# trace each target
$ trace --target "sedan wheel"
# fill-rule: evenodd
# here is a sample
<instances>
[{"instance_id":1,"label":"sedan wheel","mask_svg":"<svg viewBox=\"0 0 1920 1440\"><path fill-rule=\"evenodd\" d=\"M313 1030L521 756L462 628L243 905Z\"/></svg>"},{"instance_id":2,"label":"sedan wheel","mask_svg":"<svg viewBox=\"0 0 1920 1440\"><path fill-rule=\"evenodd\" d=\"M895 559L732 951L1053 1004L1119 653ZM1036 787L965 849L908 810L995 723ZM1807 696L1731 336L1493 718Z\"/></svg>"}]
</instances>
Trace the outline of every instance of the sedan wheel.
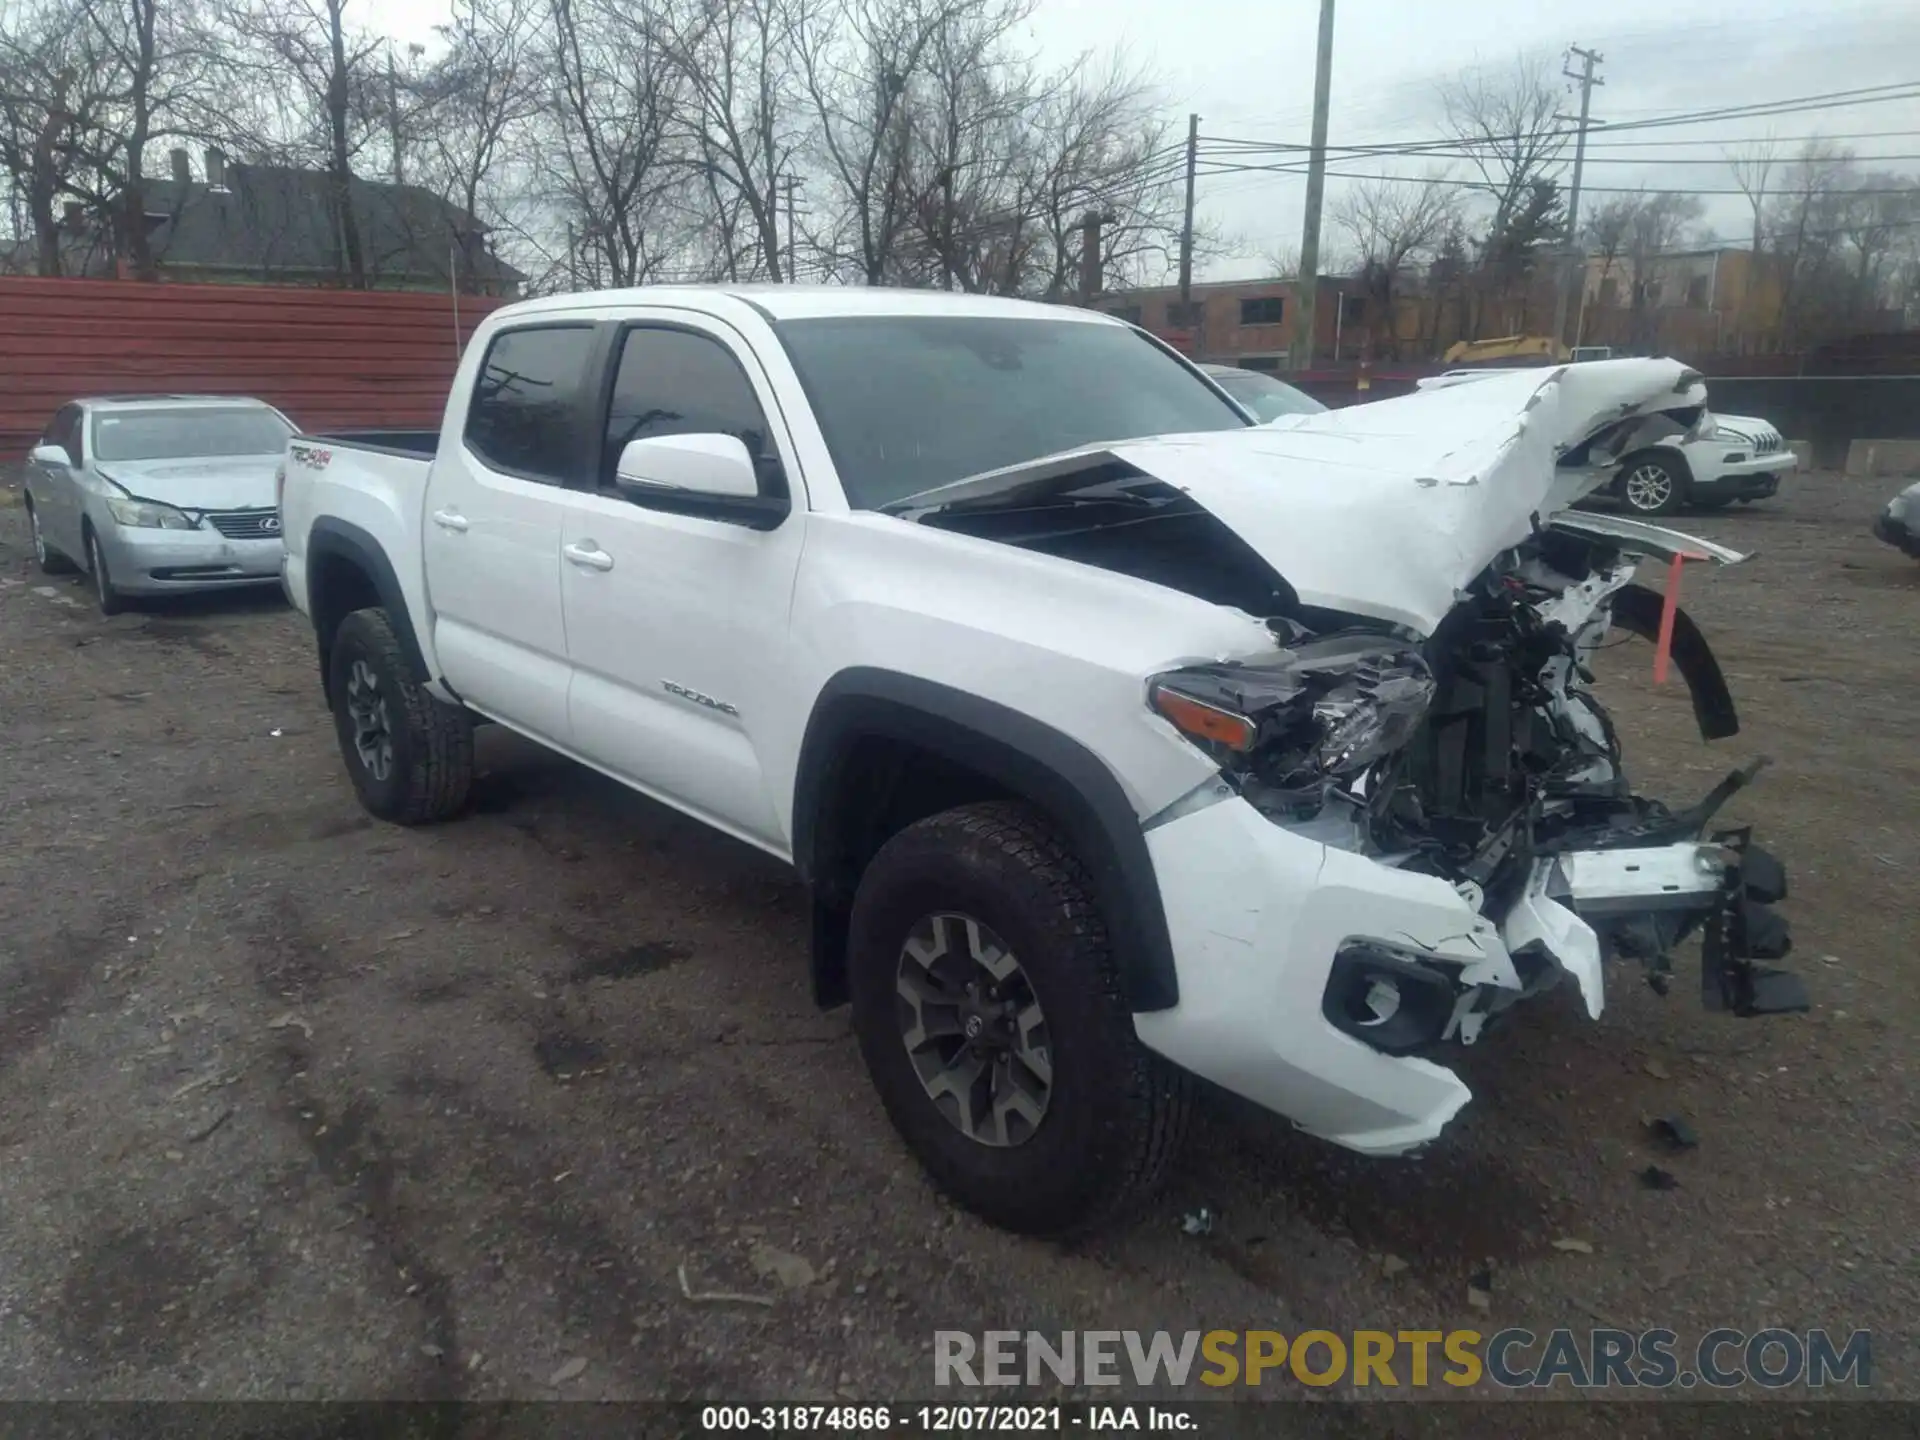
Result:
<instances>
[{"instance_id":1,"label":"sedan wheel","mask_svg":"<svg viewBox=\"0 0 1920 1440\"><path fill-rule=\"evenodd\" d=\"M1621 488L1621 494L1629 508L1639 514L1664 515L1678 509L1682 496L1681 484L1669 465L1659 460L1647 459L1635 463L1628 471Z\"/></svg>"},{"instance_id":2,"label":"sedan wheel","mask_svg":"<svg viewBox=\"0 0 1920 1440\"><path fill-rule=\"evenodd\" d=\"M112 616L119 613L124 607L123 599L114 584L97 535L90 533L86 537L98 608L103 615Z\"/></svg>"}]
</instances>

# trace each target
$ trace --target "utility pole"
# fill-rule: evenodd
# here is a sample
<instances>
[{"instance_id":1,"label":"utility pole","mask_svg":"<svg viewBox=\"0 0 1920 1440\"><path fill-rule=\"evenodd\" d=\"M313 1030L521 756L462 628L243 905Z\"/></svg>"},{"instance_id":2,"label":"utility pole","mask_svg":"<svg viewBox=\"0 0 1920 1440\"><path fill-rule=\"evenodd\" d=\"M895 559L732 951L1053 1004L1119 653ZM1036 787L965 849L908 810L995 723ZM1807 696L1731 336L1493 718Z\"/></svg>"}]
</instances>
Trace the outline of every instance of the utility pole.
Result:
<instances>
[{"instance_id":1,"label":"utility pole","mask_svg":"<svg viewBox=\"0 0 1920 1440\"><path fill-rule=\"evenodd\" d=\"M1201 116L1190 113L1185 163L1185 202L1179 261L1179 299L1183 307L1189 302L1192 271L1198 131Z\"/></svg>"},{"instance_id":2,"label":"utility pole","mask_svg":"<svg viewBox=\"0 0 1920 1440\"><path fill-rule=\"evenodd\" d=\"M1319 238L1324 187L1335 8L1335 0L1320 0L1320 6L1311 143L1302 240L1295 289L1296 311L1288 366L1295 373L1311 367L1315 337Z\"/></svg>"},{"instance_id":3,"label":"utility pole","mask_svg":"<svg viewBox=\"0 0 1920 1440\"><path fill-rule=\"evenodd\" d=\"M1104 280L1103 269L1103 226L1114 223L1117 218L1113 212L1089 211L1082 218L1082 245L1080 285L1082 305L1091 306L1102 292Z\"/></svg>"},{"instance_id":4,"label":"utility pole","mask_svg":"<svg viewBox=\"0 0 1920 1440\"><path fill-rule=\"evenodd\" d=\"M1553 335L1556 344L1563 343L1572 289L1578 284L1584 296L1585 262L1579 239L1579 204L1587 134L1590 124L1590 103L1593 86L1605 84L1594 72L1603 59L1599 52L1571 45L1569 54L1580 58L1583 66L1579 72L1563 67L1563 74L1581 84L1581 98L1574 165L1567 210L1566 257L1557 291Z\"/></svg>"},{"instance_id":5,"label":"utility pole","mask_svg":"<svg viewBox=\"0 0 1920 1440\"><path fill-rule=\"evenodd\" d=\"M784 267L784 273L787 283L797 283L794 212L795 208L795 192L801 182L799 177L790 175L781 178L776 184L784 199L787 225L787 240ZM775 221L777 237L778 216L776 211Z\"/></svg>"},{"instance_id":6,"label":"utility pole","mask_svg":"<svg viewBox=\"0 0 1920 1440\"><path fill-rule=\"evenodd\" d=\"M395 185L404 185L403 143L398 103L398 84L392 41L388 40L386 63L387 100L393 176Z\"/></svg>"}]
</instances>

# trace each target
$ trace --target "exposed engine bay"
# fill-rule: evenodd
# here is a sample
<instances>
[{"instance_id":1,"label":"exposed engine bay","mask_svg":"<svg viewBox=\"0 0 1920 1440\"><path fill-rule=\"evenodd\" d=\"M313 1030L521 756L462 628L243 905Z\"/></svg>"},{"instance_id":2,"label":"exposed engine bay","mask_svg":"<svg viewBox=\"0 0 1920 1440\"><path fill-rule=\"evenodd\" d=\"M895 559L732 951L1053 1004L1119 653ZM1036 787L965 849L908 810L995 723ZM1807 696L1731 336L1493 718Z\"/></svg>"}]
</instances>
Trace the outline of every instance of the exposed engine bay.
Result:
<instances>
[{"instance_id":1,"label":"exposed engine bay","mask_svg":"<svg viewBox=\"0 0 1920 1440\"><path fill-rule=\"evenodd\" d=\"M1634 793L1612 718L1594 693L1593 657L1612 633L1655 640L1688 685L1702 736L1711 742L1739 733L1734 702L1705 638L1682 609L1635 579L1641 561L1744 560L1712 543L1633 521L1538 506L1444 608L1429 602L1430 628L1395 621L1412 603L1365 612L1304 601L1289 579L1313 567L1277 563L1272 514L1223 483L1217 504L1204 486L1166 479L1187 454L1150 453L1158 469L1116 449L1039 469L1026 481L913 509L911 519L1135 576L1261 617L1279 645L1271 656L1177 667L1149 679L1147 703L1218 764L1220 781L1276 825L1376 863L1443 879L1479 917L1465 947L1364 936L1341 946L1321 1006L1330 1023L1390 1055L1416 1054L1442 1042L1474 1043L1484 1026L1520 999L1570 977L1596 1018L1603 1002L1602 963L1617 956L1638 962L1659 994L1669 991L1676 947L1701 936L1701 995L1707 1007L1746 1016L1807 1009L1799 978L1766 965L1790 950L1786 924L1770 907L1787 893L1783 868L1739 830L1714 830L1715 815L1766 763L1753 761L1683 808ZM1545 466L1567 499L1598 479L1649 423L1684 429L1706 414L1700 404L1616 418L1555 447ZM1364 587L1348 568L1328 564L1313 575L1323 593ZM1494 533L1491 508L1454 506L1461 533ZM1465 479L1415 480L1420 487L1482 485L1517 445ZM1416 561L1383 552L1379 567Z\"/></svg>"}]
</instances>

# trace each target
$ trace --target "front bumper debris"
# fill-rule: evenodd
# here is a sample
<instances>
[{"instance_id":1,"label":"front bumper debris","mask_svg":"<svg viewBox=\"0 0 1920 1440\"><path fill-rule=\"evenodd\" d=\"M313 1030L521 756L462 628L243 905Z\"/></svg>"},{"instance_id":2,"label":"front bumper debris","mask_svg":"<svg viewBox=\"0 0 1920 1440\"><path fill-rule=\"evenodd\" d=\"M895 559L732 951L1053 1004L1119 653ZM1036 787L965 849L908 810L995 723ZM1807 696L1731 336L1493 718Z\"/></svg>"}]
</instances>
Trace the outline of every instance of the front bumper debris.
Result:
<instances>
[{"instance_id":1,"label":"front bumper debris","mask_svg":"<svg viewBox=\"0 0 1920 1440\"><path fill-rule=\"evenodd\" d=\"M1543 855L1497 926L1478 910L1478 893L1294 835L1235 797L1183 816L1147 834L1181 974L1180 1005L1134 1017L1143 1043L1185 1068L1294 1121L1302 1129L1366 1154L1401 1153L1432 1140L1470 1097L1468 1088L1435 1058L1455 1045L1468 1045L1517 1002L1570 979L1594 1019L1603 1011L1606 961L1637 959L1655 991L1668 993L1672 950L1696 933L1701 937L1701 995L1708 1009L1746 1016L1805 1011L1810 1002L1798 976L1769 966L1792 948L1785 920L1771 908L1787 894L1784 869L1741 830L1699 838L1715 796L1663 826L1619 834L1620 845ZM1674 838L1674 823L1691 827L1694 838Z\"/></svg>"}]
</instances>

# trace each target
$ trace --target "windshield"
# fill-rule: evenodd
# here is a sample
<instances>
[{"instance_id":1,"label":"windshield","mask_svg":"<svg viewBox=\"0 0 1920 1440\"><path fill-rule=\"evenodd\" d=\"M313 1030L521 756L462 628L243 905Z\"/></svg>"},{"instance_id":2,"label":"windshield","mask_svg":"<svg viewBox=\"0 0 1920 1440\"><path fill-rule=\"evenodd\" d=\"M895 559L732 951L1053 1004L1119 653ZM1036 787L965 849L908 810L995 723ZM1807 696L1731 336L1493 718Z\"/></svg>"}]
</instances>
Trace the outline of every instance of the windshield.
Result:
<instances>
[{"instance_id":1,"label":"windshield","mask_svg":"<svg viewBox=\"0 0 1920 1440\"><path fill-rule=\"evenodd\" d=\"M184 407L118 410L97 414L93 421L93 454L98 461L133 461L266 455L281 452L293 429L274 412L263 407L210 408Z\"/></svg>"},{"instance_id":2,"label":"windshield","mask_svg":"<svg viewBox=\"0 0 1920 1440\"><path fill-rule=\"evenodd\" d=\"M1209 372L1215 381L1263 423L1286 415L1320 413L1328 408L1303 392L1270 376L1246 369L1223 369Z\"/></svg>"},{"instance_id":3,"label":"windshield","mask_svg":"<svg viewBox=\"0 0 1920 1440\"><path fill-rule=\"evenodd\" d=\"M1081 446L1153 435L1244 428L1247 422L1181 362L1129 327L1078 320L991 316L894 316L810 318L781 322L776 326L814 408L850 505L867 511L945 484Z\"/></svg>"}]
</instances>

